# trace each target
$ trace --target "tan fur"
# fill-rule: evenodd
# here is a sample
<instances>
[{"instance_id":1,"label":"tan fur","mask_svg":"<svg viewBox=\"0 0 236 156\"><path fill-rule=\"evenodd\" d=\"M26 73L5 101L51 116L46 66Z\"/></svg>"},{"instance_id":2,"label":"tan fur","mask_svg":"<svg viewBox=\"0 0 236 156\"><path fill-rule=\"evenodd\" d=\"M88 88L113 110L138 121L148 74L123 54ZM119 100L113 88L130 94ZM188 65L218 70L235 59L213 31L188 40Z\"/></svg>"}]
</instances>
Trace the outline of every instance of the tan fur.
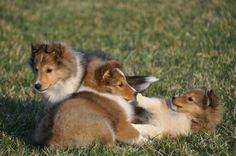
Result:
<instances>
[{"instance_id":1,"label":"tan fur","mask_svg":"<svg viewBox=\"0 0 236 156\"><path fill-rule=\"evenodd\" d=\"M135 100L135 98L134 94L135 90L128 84L125 76L121 70L121 66L118 62L113 60L107 61L102 60L98 59L96 59L89 62L88 61L87 69L87 73L84 80L84 86L90 87L100 92L105 92L121 96L127 100Z\"/></svg>"},{"instance_id":2,"label":"tan fur","mask_svg":"<svg viewBox=\"0 0 236 156\"><path fill-rule=\"evenodd\" d=\"M223 109L221 105L219 104L219 100L217 96L213 91L206 88L202 88L200 89L196 89L190 92L183 96L177 97L173 102L173 104L177 106L176 111L179 112L187 114L193 118L191 125L191 128L192 132L206 131L207 130L215 128L217 124L221 121Z\"/></svg>"},{"instance_id":3,"label":"tan fur","mask_svg":"<svg viewBox=\"0 0 236 156\"><path fill-rule=\"evenodd\" d=\"M133 100L134 98L133 94L134 90L126 83L126 78L121 71L121 67L119 63L111 60L109 61L96 57L87 57L83 54L79 52L75 52L70 48L64 44L60 43L49 43L44 42L40 43L36 43L32 44L32 51L30 60L30 64L34 74L34 83L35 87L43 96L46 101L45 110L62 101L70 96L74 93L78 91L82 84L86 86L90 87L100 92L106 92L117 95L121 96L127 100ZM41 86L39 89L36 84L40 84ZM113 70L106 70L111 68Z\"/></svg>"},{"instance_id":4,"label":"tan fur","mask_svg":"<svg viewBox=\"0 0 236 156\"><path fill-rule=\"evenodd\" d=\"M116 140L127 143L138 143L144 141L137 130L132 126L128 119L124 109L115 101L95 92L86 91L82 91L77 93L54 108L42 119L35 131L34 139L37 143L49 146L51 149L68 147L69 146L81 146L90 145L98 141L107 145L113 144ZM119 68L117 62L109 61L106 63L99 64L96 66L89 66L89 68L95 68L88 71L90 71L85 78L85 82L83 85L88 86L100 92L109 93L106 95L114 94L122 96L124 91L126 93L125 98L128 100L135 98L135 92L126 81L124 75ZM93 81L88 81L92 79Z\"/></svg>"},{"instance_id":5,"label":"tan fur","mask_svg":"<svg viewBox=\"0 0 236 156\"><path fill-rule=\"evenodd\" d=\"M32 45L32 56L30 61L32 66L32 68L35 74L35 81L39 81L41 83L42 87L41 91L47 90L50 86L54 85L57 81L61 80L63 81L76 74L76 61L74 55L72 54L70 49L64 45L57 43L47 44L37 43L36 43Z\"/></svg>"},{"instance_id":6,"label":"tan fur","mask_svg":"<svg viewBox=\"0 0 236 156\"><path fill-rule=\"evenodd\" d=\"M157 137L161 138L166 136L171 137L176 137L180 135L186 135L214 129L216 125L220 123L222 117L222 113L223 109L219 102L218 98L214 92L205 88L195 89L182 96L176 97L173 99L172 104L167 105L167 102L161 99L144 97L140 93L137 97L138 105L145 108L147 110L152 113L152 117L149 119L149 123L143 126L140 123L133 126L138 129L141 134L152 137Z\"/></svg>"}]
</instances>

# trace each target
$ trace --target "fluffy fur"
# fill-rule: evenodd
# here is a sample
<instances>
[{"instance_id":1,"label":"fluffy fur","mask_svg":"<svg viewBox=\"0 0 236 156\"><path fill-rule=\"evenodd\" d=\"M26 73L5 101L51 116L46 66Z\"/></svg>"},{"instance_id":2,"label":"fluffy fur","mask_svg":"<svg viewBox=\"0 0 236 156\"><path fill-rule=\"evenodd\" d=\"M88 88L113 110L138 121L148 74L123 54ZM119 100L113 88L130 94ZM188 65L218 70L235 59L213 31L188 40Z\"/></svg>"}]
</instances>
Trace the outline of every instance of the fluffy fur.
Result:
<instances>
[{"instance_id":1,"label":"fluffy fur","mask_svg":"<svg viewBox=\"0 0 236 156\"><path fill-rule=\"evenodd\" d=\"M51 149L68 147L69 146L77 146L75 147L90 145L98 141L107 145L113 144L116 140L130 144L139 143L146 141L135 128L131 125L130 121L134 113L131 105L125 100L134 100L137 92L128 84L124 75L119 68L119 64L114 61L108 61L108 62L97 67L95 66L91 66L90 72L86 75L84 85L80 88L79 92L74 94L63 102L50 109L50 110L40 122L35 131L34 139L36 143L49 146Z\"/></svg>"},{"instance_id":2,"label":"fluffy fur","mask_svg":"<svg viewBox=\"0 0 236 156\"><path fill-rule=\"evenodd\" d=\"M32 45L32 51L30 60L30 64L32 68L35 78L34 85L40 84L42 86L37 89L43 96L48 103L48 105L45 105L50 107L54 104L59 102L67 98L72 94L77 91L81 84L85 73L85 64L86 64L84 56L82 53L77 53L64 44L58 43L36 43Z\"/></svg>"},{"instance_id":3,"label":"fluffy fur","mask_svg":"<svg viewBox=\"0 0 236 156\"><path fill-rule=\"evenodd\" d=\"M61 43L51 43L43 42L41 43L36 43L32 44L32 51L31 55L30 62L31 67L34 74L34 83L35 87L43 96L46 102L45 108L47 109L69 97L74 93L77 92L81 85L82 84L87 85L89 84L94 86L91 87L95 87L97 85L93 85L94 79L91 75L93 75L94 68L101 65L108 60L94 56L88 56L80 52L76 52L66 45ZM138 76L140 77L133 76L129 76L127 80L131 83L134 88L139 91L143 90L156 80L154 76ZM95 88L97 91L100 87ZM87 77L87 79L84 78Z\"/></svg>"},{"instance_id":4,"label":"fluffy fur","mask_svg":"<svg viewBox=\"0 0 236 156\"><path fill-rule=\"evenodd\" d=\"M218 97L216 95L213 91L205 88L195 89L182 96L174 97L170 103L162 99L145 97L138 93L137 97L138 105L144 108L152 114L148 120L145 124L134 124L134 127L139 130L141 134L146 135L150 137L156 137L162 138L163 136L176 137L180 135L187 135L193 133L201 132L209 130L214 129L221 120L222 116L222 107L219 103Z\"/></svg>"}]
</instances>

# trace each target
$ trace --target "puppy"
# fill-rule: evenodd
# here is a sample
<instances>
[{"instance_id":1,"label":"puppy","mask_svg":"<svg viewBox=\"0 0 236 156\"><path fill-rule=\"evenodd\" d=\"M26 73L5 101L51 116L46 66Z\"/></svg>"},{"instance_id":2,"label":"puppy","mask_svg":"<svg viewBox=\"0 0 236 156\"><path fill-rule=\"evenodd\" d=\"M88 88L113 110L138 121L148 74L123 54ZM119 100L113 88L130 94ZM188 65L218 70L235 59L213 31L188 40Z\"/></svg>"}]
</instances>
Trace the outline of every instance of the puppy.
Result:
<instances>
[{"instance_id":1,"label":"puppy","mask_svg":"<svg viewBox=\"0 0 236 156\"><path fill-rule=\"evenodd\" d=\"M181 135L185 136L192 133L196 133L214 129L216 125L220 123L222 116L222 107L219 102L217 95L211 89L203 88L198 88L200 89L195 89L182 96L175 97L174 96L170 102L168 102L162 99L145 97L140 94L137 95L137 99L138 105L142 107L151 113L146 123L142 125L143 124L133 124L134 127L139 130L140 134L152 137L156 137L161 138L164 136L176 137Z\"/></svg>"},{"instance_id":2,"label":"puppy","mask_svg":"<svg viewBox=\"0 0 236 156\"><path fill-rule=\"evenodd\" d=\"M108 62L98 67L94 66L89 67L90 71L85 78L86 81L83 84L78 93L74 93L72 96L50 109L49 111L40 122L35 131L34 140L37 144L49 146L50 149L64 148L70 146L75 146L77 147L90 145L99 142L106 145L110 145L114 144L116 140L119 141L130 144L137 144L145 142L146 140L131 124L130 122L134 113L132 105L126 101L134 100L137 93L127 82L124 74L120 69L120 65L115 61L108 61Z\"/></svg>"},{"instance_id":3,"label":"puppy","mask_svg":"<svg viewBox=\"0 0 236 156\"><path fill-rule=\"evenodd\" d=\"M90 74L94 68L96 68L104 63L109 60L99 57L92 55L86 55L86 53L78 52L75 51L65 44L61 43L54 43L42 42L40 43L33 43L32 48L31 57L29 62L33 72L34 76L34 87L37 91L43 95L45 102L45 110L66 99L78 91L81 86L85 81L85 77L90 78L87 74ZM140 91L145 89L152 83L158 80L158 79L152 76L128 76L127 79L132 85L132 86ZM93 83L90 79L88 83Z\"/></svg>"}]
</instances>

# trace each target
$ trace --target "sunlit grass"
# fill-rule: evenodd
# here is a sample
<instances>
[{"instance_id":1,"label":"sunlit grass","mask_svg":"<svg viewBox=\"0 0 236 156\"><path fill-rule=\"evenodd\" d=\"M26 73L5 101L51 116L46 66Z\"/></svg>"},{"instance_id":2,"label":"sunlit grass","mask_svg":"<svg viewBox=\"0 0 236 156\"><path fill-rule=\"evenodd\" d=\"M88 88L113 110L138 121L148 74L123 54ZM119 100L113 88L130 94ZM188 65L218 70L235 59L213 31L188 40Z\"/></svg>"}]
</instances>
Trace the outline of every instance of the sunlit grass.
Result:
<instances>
[{"instance_id":1,"label":"sunlit grass","mask_svg":"<svg viewBox=\"0 0 236 156\"><path fill-rule=\"evenodd\" d=\"M48 1L44 0L36 1L25 0L25 1L16 0L12 1L0 1L0 155L49 155L53 154L62 155L177 155L233 155L234 148L236 143L236 37L236 1L230 0L226 1L216 0L211 1L185 0L157 1L147 0L113 1L103 0L99 1L55 0ZM27 63L30 52L30 43L43 40L50 41L63 41L78 49L103 51L112 57L122 62L127 75L146 75L151 74L159 77L160 81L150 87L144 94L151 96L168 97L178 93L182 93L192 88L204 86L212 87L218 94L222 104L225 108L224 120L217 128L215 132L197 135L171 140L156 140L142 147L119 144L111 148L107 148L97 145L88 148L74 149L69 149L61 151L51 151L47 149L40 149L31 145L31 136L37 114L41 112L41 105L40 96L34 92L31 85L32 75Z\"/></svg>"}]
</instances>

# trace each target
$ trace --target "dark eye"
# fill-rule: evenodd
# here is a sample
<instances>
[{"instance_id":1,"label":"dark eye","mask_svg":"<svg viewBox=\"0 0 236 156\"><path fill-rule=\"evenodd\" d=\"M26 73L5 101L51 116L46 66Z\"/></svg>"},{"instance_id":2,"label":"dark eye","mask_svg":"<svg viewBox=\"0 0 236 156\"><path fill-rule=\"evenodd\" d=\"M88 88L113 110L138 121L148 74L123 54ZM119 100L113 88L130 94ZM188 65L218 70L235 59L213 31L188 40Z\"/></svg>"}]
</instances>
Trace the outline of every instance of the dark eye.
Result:
<instances>
[{"instance_id":1,"label":"dark eye","mask_svg":"<svg viewBox=\"0 0 236 156\"><path fill-rule=\"evenodd\" d=\"M52 71L52 69L47 69L47 73L51 73Z\"/></svg>"},{"instance_id":2,"label":"dark eye","mask_svg":"<svg viewBox=\"0 0 236 156\"><path fill-rule=\"evenodd\" d=\"M35 72L38 72L38 70L39 69L35 68Z\"/></svg>"},{"instance_id":3,"label":"dark eye","mask_svg":"<svg viewBox=\"0 0 236 156\"><path fill-rule=\"evenodd\" d=\"M190 102L194 100L190 97L188 97L188 101L190 101Z\"/></svg>"},{"instance_id":4,"label":"dark eye","mask_svg":"<svg viewBox=\"0 0 236 156\"><path fill-rule=\"evenodd\" d=\"M117 86L122 87L123 87L123 84L121 83Z\"/></svg>"}]
</instances>

